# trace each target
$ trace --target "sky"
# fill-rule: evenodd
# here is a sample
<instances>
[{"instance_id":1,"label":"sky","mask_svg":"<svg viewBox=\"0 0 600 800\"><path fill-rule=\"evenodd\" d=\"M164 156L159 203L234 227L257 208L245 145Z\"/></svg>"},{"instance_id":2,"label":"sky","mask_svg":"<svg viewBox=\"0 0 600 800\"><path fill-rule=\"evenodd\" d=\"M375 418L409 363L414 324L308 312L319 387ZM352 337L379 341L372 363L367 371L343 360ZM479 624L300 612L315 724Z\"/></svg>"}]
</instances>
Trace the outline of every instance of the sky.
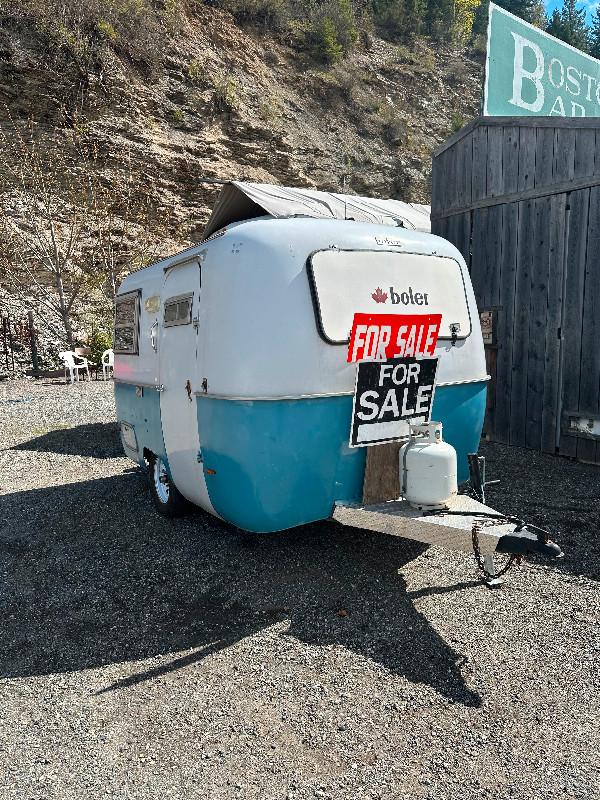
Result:
<instances>
[{"instance_id":1,"label":"sky","mask_svg":"<svg viewBox=\"0 0 600 800\"><path fill-rule=\"evenodd\" d=\"M591 24L591 16L600 4L600 0L582 0L576 4L579 9L585 7L587 11L587 15L586 20L588 25ZM546 0L546 7L548 15L549 17L555 8L560 8L563 4L562 0Z\"/></svg>"}]
</instances>

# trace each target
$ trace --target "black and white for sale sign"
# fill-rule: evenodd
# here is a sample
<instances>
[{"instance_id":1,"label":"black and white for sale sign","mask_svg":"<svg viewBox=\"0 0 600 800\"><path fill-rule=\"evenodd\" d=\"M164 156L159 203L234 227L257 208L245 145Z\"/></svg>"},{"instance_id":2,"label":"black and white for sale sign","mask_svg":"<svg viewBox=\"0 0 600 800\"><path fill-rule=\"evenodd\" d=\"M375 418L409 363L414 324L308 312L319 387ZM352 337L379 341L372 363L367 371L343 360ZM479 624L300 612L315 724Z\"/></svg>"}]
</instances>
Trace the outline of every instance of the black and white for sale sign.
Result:
<instances>
[{"instance_id":1,"label":"black and white for sale sign","mask_svg":"<svg viewBox=\"0 0 600 800\"><path fill-rule=\"evenodd\" d=\"M357 447L385 443L409 437L409 423L430 422L439 358L402 357L385 361L363 361L358 364L354 397L350 446Z\"/></svg>"}]
</instances>

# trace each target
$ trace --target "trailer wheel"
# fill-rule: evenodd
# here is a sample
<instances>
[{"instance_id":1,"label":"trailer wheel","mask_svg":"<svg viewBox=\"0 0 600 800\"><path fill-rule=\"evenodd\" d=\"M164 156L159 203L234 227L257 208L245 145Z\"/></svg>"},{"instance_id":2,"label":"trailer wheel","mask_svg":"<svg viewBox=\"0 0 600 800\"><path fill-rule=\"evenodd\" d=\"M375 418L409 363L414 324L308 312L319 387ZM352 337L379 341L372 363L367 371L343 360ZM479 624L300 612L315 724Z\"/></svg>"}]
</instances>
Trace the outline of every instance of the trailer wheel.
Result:
<instances>
[{"instance_id":1,"label":"trailer wheel","mask_svg":"<svg viewBox=\"0 0 600 800\"><path fill-rule=\"evenodd\" d=\"M187 501L177 489L169 476L164 463L161 459L152 453L149 458L150 485L153 504L158 513L167 518L173 518L181 515L186 511L187 505Z\"/></svg>"}]
</instances>

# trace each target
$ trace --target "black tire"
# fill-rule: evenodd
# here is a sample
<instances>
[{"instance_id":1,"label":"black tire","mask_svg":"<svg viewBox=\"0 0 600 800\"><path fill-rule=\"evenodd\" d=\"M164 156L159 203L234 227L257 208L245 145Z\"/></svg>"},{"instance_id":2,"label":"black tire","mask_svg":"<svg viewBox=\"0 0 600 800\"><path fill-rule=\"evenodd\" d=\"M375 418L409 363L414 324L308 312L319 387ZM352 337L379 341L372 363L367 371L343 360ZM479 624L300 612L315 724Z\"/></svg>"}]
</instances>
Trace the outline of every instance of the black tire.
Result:
<instances>
[{"instance_id":1,"label":"black tire","mask_svg":"<svg viewBox=\"0 0 600 800\"><path fill-rule=\"evenodd\" d=\"M189 507L188 502L180 493L167 473L164 462L158 457L153 454L149 457L149 466L150 488L153 505L159 514L170 519L185 514Z\"/></svg>"}]
</instances>

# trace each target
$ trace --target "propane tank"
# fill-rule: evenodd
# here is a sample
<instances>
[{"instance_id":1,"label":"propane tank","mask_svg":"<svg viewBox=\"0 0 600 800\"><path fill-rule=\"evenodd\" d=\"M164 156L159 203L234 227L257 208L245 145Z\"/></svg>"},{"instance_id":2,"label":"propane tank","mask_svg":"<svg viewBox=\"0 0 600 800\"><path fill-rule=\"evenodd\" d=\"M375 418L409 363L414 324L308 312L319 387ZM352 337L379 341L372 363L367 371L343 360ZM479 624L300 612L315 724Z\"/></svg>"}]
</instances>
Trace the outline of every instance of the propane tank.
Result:
<instances>
[{"instance_id":1,"label":"propane tank","mask_svg":"<svg viewBox=\"0 0 600 800\"><path fill-rule=\"evenodd\" d=\"M442 509L450 498L457 494L457 460L455 448L442 440L442 423L433 421L428 423L410 425L410 441L399 450L400 483L403 497L415 508L426 510Z\"/></svg>"}]
</instances>

